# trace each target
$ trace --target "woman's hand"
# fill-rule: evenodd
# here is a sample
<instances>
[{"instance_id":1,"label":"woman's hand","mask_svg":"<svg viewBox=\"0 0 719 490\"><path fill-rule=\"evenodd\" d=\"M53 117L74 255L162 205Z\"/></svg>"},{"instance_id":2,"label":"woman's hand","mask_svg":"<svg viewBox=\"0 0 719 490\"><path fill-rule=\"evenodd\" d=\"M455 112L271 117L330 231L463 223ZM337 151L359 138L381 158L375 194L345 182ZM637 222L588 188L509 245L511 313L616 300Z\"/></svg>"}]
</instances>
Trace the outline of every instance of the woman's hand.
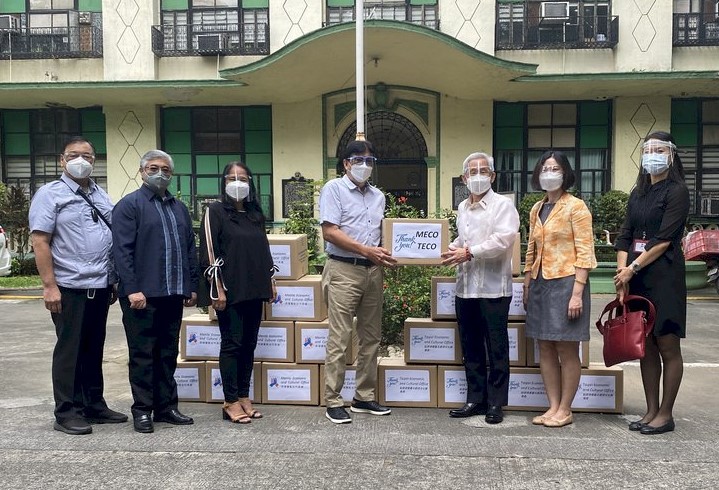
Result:
<instances>
[{"instance_id":1,"label":"woman's hand","mask_svg":"<svg viewBox=\"0 0 719 490\"><path fill-rule=\"evenodd\" d=\"M212 301L212 307L217 311L223 311L226 307L226 295L223 289L220 289L218 296L218 299Z\"/></svg>"},{"instance_id":2,"label":"woman's hand","mask_svg":"<svg viewBox=\"0 0 719 490\"><path fill-rule=\"evenodd\" d=\"M276 300L277 296L277 287L275 282L273 280L272 285L272 295L270 301L270 302L274 302Z\"/></svg>"},{"instance_id":3,"label":"woman's hand","mask_svg":"<svg viewBox=\"0 0 719 490\"><path fill-rule=\"evenodd\" d=\"M569 319L573 320L579 318L582 312L583 307L583 303L581 294L579 295L572 294L568 306L568 315Z\"/></svg>"}]
</instances>

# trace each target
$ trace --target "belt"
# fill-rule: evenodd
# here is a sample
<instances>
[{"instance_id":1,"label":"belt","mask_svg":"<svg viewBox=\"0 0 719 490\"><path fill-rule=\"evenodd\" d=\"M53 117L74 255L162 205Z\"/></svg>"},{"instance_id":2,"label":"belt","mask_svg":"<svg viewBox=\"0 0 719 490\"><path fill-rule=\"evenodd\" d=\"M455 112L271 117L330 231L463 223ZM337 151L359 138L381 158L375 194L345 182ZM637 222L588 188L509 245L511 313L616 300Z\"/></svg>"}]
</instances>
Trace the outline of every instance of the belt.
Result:
<instances>
[{"instance_id":1,"label":"belt","mask_svg":"<svg viewBox=\"0 0 719 490\"><path fill-rule=\"evenodd\" d=\"M367 259L350 257L338 256L330 254L327 256L331 259L347 263L366 267L370 267L374 265L371 261Z\"/></svg>"}]
</instances>

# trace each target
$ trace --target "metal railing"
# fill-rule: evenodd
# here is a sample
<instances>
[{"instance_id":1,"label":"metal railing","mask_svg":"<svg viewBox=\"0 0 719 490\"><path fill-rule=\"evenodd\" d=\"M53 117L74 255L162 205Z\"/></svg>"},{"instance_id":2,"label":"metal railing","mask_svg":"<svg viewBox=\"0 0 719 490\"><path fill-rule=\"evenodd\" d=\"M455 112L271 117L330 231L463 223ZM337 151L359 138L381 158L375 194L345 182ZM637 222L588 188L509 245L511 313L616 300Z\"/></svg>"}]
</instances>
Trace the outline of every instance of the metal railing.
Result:
<instances>
[{"instance_id":1,"label":"metal railing","mask_svg":"<svg viewBox=\"0 0 719 490\"><path fill-rule=\"evenodd\" d=\"M255 24L224 24L202 25L157 25L152 27L152 50L159 57L190 56L219 55L262 55L269 54L269 26L266 22Z\"/></svg>"},{"instance_id":2,"label":"metal railing","mask_svg":"<svg viewBox=\"0 0 719 490\"><path fill-rule=\"evenodd\" d=\"M719 18L713 14L687 13L678 14L676 12L673 16L673 46L694 46L719 45Z\"/></svg>"},{"instance_id":3,"label":"metal railing","mask_svg":"<svg viewBox=\"0 0 719 490\"><path fill-rule=\"evenodd\" d=\"M99 27L87 25L72 27L34 28L22 28L0 29L0 59L37 59L60 58L101 58L103 54L102 47L102 31Z\"/></svg>"},{"instance_id":4,"label":"metal railing","mask_svg":"<svg viewBox=\"0 0 719 490\"><path fill-rule=\"evenodd\" d=\"M519 20L499 20L496 26L496 50L561 49L610 49L615 47L619 40L619 21L618 16L596 16L586 17L581 16L571 19L531 17Z\"/></svg>"}]
</instances>

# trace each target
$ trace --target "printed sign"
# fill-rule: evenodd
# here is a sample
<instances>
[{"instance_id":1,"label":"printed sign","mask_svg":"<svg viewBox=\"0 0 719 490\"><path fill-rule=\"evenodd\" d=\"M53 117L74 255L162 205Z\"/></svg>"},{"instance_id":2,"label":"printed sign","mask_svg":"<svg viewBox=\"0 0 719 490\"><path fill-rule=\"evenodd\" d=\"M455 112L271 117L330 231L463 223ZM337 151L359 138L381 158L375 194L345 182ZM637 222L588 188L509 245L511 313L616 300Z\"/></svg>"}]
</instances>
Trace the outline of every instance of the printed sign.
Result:
<instances>
[{"instance_id":1,"label":"printed sign","mask_svg":"<svg viewBox=\"0 0 719 490\"><path fill-rule=\"evenodd\" d=\"M286 277L291 277L291 246L282 244L270 244L271 255L274 263L279 269L276 273L277 276Z\"/></svg>"},{"instance_id":2,"label":"printed sign","mask_svg":"<svg viewBox=\"0 0 719 490\"><path fill-rule=\"evenodd\" d=\"M185 353L186 357L200 357L215 358L219 357L221 338L219 328L217 325L212 326L186 325L186 336L185 340L186 346Z\"/></svg>"},{"instance_id":3,"label":"printed sign","mask_svg":"<svg viewBox=\"0 0 719 490\"><path fill-rule=\"evenodd\" d=\"M533 374L523 374L511 373L509 383L509 401L508 405L515 406L540 407L547 407L549 404L541 374L537 373Z\"/></svg>"},{"instance_id":4,"label":"printed sign","mask_svg":"<svg viewBox=\"0 0 719 490\"><path fill-rule=\"evenodd\" d=\"M207 381L211 383L211 400L224 400L224 394L221 373L219 368L212 368L211 371L210 379ZM254 390L254 369L253 369L250 380L249 391L249 397L251 401L255 401L254 398L255 391Z\"/></svg>"},{"instance_id":5,"label":"printed sign","mask_svg":"<svg viewBox=\"0 0 719 490\"><path fill-rule=\"evenodd\" d=\"M519 362L519 330L516 328L508 328L509 352L509 358L510 362Z\"/></svg>"},{"instance_id":6,"label":"printed sign","mask_svg":"<svg viewBox=\"0 0 719 490\"><path fill-rule=\"evenodd\" d=\"M512 299L510 305L509 312L509 316L526 316L526 311L523 302L523 283L512 283L513 294Z\"/></svg>"},{"instance_id":7,"label":"printed sign","mask_svg":"<svg viewBox=\"0 0 719 490\"><path fill-rule=\"evenodd\" d=\"M287 336L288 330L285 328L260 326L258 334L258 340L254 354L256 358L269 359L287 359L288 340Z\"/></svg>"},{"instance_id":8,"label":"printed sign","mask_svg":"<svg viewBox=\"0 0 719 490\"><path fill-rule=\"evenodd\" d=\"M267 386L265 387L268 401L284 401L288 400L297 401L312 401L311 388L311 369L267 369Z\"/></svg>"},{"instance_id":9,"label":"printed sign","mask_svg":"<svg viewBox=\"0 0 719 490\"><path fill-rule=\"evenodd\" d=\"M456 291L456 282L437 282L436 301L438 315L449 315L453 316L456 315L455 303Z\"/></svg>"},{"instance_id":10,"label":"printed sign","mask_svg":"<svg viewBox=\"0 0 719 490\"><path fill-rule=\"evenodd\" d=\"M315 315L315 287L285 287L277 285L277 297L271 304L273 318L285 318L312 319Z\"/></svg>"},{"instance_id":11,"label":"printed sign","mask_svg":"<svg viewBox=\"0 0 719 490\"><path fill-rule=\"evenodd\" d=\"M396 258L431 258L436 259L440 258L442 241L442 225L438 223L430 223L424 224L423 223L394 223L392 230L391 253Z\"/></svg>"},{"instance_id":12,"label":"printed sign","mask_svg":"<svg viewBox=\"0 0 719 490\"><path fill-rule=\"evenodd\" d=\"M423 328L409 327L410 355L409 359L415 361L421 360L442 361L454 361L456 357L455 352L456 347L455 342L455 329L451 328Z\"/></svg>"},{"instance_id":13,"label":"printed sign","mask_svg":"<svg viewBox=\"0 0 719 490\"><path fill-rule=\"evenodd\" d=\"M196 367L190 368L185 368L179 367L175 369L174 378L177 385L177 390L178 398L183 399L200 399L200 369Z\"/></svg>"},{"instance_id":14,"label":"printed sign","mask_svg":"<svg viewBox=\"0 0 719 490\"><path fill-rule=\"evenodd\" d=\"M326 346L329 333L329 329L325 328L311 329L313 328L303 328L300 330L302 335L301 342L301 360L305 361L309 360L324 361L326 356Z\"/></svg>"},{"instance_id":15,"label":"printed sign","mask_svg":"<svg viewBox=\"0 0 719 490\"><path fill-rule=\"evenodd\" d=\"M572 408L616 409L616 376L582 375L580 381L578 389L572 403Z\"/></svg>"},{"instance_id":16,"label":"printed sign","mask_svg":"<svg viewBox=\"0 0 719 490\"><path fill-rule=\"evenodd\" d=\"M430 370L416 370L386 369L385 374L385 399L389 402L430 402Z\"/></svg>"},{"instance_id":17,"label":"printed sign","mask_svg":"<svg viewBox=\"0 0 719 490\"><path fill-rule=\"evenodd\" d=\"M465 403L467 398L467 387L466 374L465 370L444 370L444 403Z\"/></svg>"}]
</instances>

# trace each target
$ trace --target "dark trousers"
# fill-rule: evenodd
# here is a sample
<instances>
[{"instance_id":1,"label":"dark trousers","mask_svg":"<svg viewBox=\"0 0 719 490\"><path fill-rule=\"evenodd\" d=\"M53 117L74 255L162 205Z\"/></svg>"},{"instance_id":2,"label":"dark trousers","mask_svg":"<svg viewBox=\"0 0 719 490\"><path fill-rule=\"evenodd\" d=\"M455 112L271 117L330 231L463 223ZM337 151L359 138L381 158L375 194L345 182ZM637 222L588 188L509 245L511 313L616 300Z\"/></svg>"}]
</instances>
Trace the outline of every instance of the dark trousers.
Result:
<instances>
[{"instance_id":1,"label":"dark trousers","mask_svg":"<svg viewBox=\"0 0 719 490\"><path fill-rule=\"evenodd\" d=\"M504 406L508 404L509 368L509 346L507 326L511 297L491 298L463 298L457 297L455 303L467 381L467 402L485 404L492 406ZM489 373L487 369L487 354L489 363Z\"/></svg>"},{"instance_id":2,"label":"dark trousers","mask_svg":"<svg viewBox=\"0 0 719 490\"><path fill-rule=\"evenodd\" d=\"M60 287L62 312L50 314L56 329L57 340L53 354L52 371L53 391L55 402L55 417L59 421L82 416L84 411L98 411L107 407L103 395L104 386L102 368L103 349L106 336L106 325L109 307L110 288L96 289L72 289Z\"/></svg>"},{"instance_id":3,"label":"dark trousers","mask_svg":"<svg viewBox=\"0 0 719 490\"><path fill-rule=\"evenodd\" d=\"M249 398L249 388L254 359L254 351L256 346L261 319L263 300L251 300L228 305L225 310L217 312L221 336L221 345L219 357L219 366L221 374L225 401L231 403L241 398Z\"/></svg>"},{"instance_id":4,"label":"dark trousers","mask_svg":"<svg viewBox=\"0 0 719 490\"><path fill-rule=\"evenodd\" d=\"M178 398L174 374L177 364L179 334L183 311L183 296L147 298L145 309L131 309L128 297L120 298L120 303L123 313L123 322L127 339L129 354L129 378L134 402L131 408L133 416L148 414L154 410L156 414L177 408Z\"/></svg>"}]
</instances>

